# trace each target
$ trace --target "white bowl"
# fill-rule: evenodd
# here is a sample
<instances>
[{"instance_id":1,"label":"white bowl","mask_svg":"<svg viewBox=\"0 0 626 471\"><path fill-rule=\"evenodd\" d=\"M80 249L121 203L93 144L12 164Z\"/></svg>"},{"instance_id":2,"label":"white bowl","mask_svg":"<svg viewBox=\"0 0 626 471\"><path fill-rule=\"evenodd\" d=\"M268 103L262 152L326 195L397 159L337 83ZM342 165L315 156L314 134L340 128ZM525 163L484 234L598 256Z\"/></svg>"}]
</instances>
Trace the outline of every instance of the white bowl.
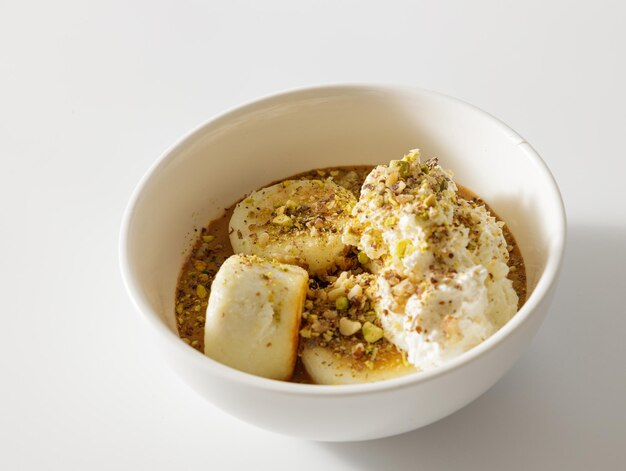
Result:
<instances>
[{"instance_id":1,"label":"white bowl","mask_svg":"<svg viewBox=\"0 0 626 471\"><path fill-rule=\"evenodd\" d=\"M323 441L351 441L384 437L419 428L455 412L485 392L515 363L547 314L562 261L566 228L564 208L556 183L541 158L518 134L490 115L461 101L425 90L388 86L330 86L288 92L250 103L212 119L189 134L160 158L138 185L126 211L121 232L120 251L122 273L130 296L156 338L160 351L171 367L202 396L232 415L263 428L288 435ZM425 157L438 156L444 168L454 169L456 180L481 195L510 226L526 260L530 295L525 305L500 331L475 348L435 370L383 382L348 386L303 385L266 379L237 371L210 359L183 343L175 333L174 298L177 276L196 232L246 193L282 178L310 169L330 166L386 163L417 146Z\"/></svg>"}]
</instances>

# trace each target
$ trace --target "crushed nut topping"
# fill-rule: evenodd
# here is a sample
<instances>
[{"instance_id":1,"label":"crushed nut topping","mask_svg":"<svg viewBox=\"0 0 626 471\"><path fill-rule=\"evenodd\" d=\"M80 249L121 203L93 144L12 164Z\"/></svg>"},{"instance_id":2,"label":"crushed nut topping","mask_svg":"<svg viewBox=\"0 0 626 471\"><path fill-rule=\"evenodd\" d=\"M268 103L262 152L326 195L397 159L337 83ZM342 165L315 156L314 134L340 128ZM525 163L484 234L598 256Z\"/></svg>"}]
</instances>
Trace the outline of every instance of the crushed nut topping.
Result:
<instances>
[{"instance_id":1,"label":"crushed nut topping","mask_svg":"<svg viewBox=\"0 0 626 471\"><path fill-rule=\"evenodd\" d=\"M356 370L375 369L391 357L408 366L406 355L385 338L380 319L386 312L376 313L374 309L377 293L375 270L380 269L380 260L392 259L401 261L422 248L404 240L398 242L391 253L384 253L381 234L371 226L377 222L372 209L389 209L410 203L421 218L430 223L429 243L437 243L445 237L438 223L452 213L451 203L460 203L472 208L481 207L490 212L485 202L453 182L449 174L442 175L435 170L436 158L420 164L417 158L411 157L390 162L387 174L372 172L373 166L321 169L294 176L290 180L306 179L323 182L328 178L358 197L363 187L371 197L365 206L360 203L352 209L353 216L360 222L347 230L343 237L366 239L368 248L364 250L353 249L338 260L335 267L324 274L311 277L299 333L301 350L305 344L330 347L336 355L351 359ZM186 343L200 351L204 350L204 316L213 279L222 263L233 253L229 239L228 224L234 205L222 216L200 230L178 280L174 308L179 336ZM257 244L267 244L279 234L304 230L314 234L328 229L327 219L340 205L335 197L299 206L290 200L267 215L263 231L258 232ZM508 227L502 223L506 244L501 248L509 253L509 276L519 297L519 306L523 304L526 294L525 271L521 254ZM388 270L384 276L399 303L416 293L421 293L432 280L408 284L402 270ZM454 267L456 255L450 252L433 261L433 267ZM461 212L453 217L451 225L476 225L469 215ZM481 230L468 233L470 249L479 246ZM305 371L298 364L293 382L310 382ZM380 222L380 227L396 227L400 221L387 215ZM446 335L455 336L457 327L451 318L446 321ZM435 278L438 283L446 282L445 269Z\"/></svg>"}]
</instances>

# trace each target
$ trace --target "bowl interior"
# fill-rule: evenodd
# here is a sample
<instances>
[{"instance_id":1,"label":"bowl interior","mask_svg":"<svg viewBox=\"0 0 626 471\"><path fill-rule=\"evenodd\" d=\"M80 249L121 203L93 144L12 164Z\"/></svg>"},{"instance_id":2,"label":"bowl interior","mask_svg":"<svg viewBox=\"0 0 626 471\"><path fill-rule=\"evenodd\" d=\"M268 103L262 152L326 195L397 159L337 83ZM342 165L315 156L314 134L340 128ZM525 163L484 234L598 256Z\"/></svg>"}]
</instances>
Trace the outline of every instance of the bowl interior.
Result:
<instances>
[{"instance_id":1,"label":"bowl interior","mask_svg":"<svg viewBox=\"0 0 626 471\"><path fill-rule=\"evenodd\" d=\"M383 163L399 158L409 149L420 148L423 158L438 156L443 167L454 170L455 179L483 197L507 223L518 241L526 263L530 294L541 278L549 256L558 250L563 229L562 210L558 192L550 175L529 146L513 131L488 115L468 105L450 98L422 90L383 87L330 87L288 93L263 100L228 113L196 130L170 151L148 174L138 189L128 217L126 244L128 275L136 293L155 315L175 333L174 296L178 274L198 230L245 194L271 182L309 169L333 166Z\"/></svg>"}]
</instances>

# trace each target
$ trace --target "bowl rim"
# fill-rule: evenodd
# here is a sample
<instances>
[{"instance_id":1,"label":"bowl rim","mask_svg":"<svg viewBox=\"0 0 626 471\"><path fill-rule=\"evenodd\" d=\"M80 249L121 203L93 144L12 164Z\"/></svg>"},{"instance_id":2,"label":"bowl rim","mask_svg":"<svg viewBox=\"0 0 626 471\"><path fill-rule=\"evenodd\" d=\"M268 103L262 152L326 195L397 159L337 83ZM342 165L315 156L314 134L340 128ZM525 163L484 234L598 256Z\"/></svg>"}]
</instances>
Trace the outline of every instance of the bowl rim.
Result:
<instances>
[{"instance_id":1,"label":"bowl rim","mask_svg":"<svg viewBox=\"0 0 626 471\"><path fill-rule=\"evenodd\" d=\"M180 352L185 361L195 364L199 368L228 381L240 383L246 386L297 396L351 396L405 388L430 381L449 374L484 355L503 341L536 313L536 309L555 284L562 267L567 229L565 208L562 197L554 177L546 164L536 151L520 135L499 119L481 109L462 100L434 91L415 86L379 83L338 83L291 88L281 92L269 94L230 108L209 118L181 137L161 155L144 174L134 189L123 214L119 237L119 262L123 284L136 309L153 327L160 337ZM129 234L139 199L154 175L171 161L186 144L212 127L216 128L231 119L260 110L273 103L308 95L334 94L375 91L397 94L423 95L460 106L489 120L516 145L521 147L526 158L530 160L538 171L548 177L551 189L549 197L557 202L558 212L558 224L553 247L548 253L544 270L533 291L522 307L509 321L490 337L466 352L436 368L378 382L343 385L323 385L295 383L264 378L226 366L185 344L160 318L141 293L138 282L132 274L129 256Z\"/></svg>"}]
</instances>

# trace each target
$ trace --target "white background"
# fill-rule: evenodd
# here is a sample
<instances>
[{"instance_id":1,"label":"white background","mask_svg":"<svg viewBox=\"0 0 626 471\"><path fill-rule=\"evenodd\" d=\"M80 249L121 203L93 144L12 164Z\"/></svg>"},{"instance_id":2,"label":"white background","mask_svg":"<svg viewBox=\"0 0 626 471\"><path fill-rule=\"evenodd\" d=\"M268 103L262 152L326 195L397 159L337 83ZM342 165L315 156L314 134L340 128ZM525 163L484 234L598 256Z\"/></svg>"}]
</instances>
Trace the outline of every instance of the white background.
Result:
<instances>
[{"instance_id":1,"label":"white background","mask_svg":"<svg viewBox=\"0 0 626 471\"><path fill-rule=\"evenodd\" d=\"M212 2L202 1L37 2L0 0L0 429L0 469L281 469L316 470L363 469L624 469L626 457L626 277L626 209L624 136L626 132L626 11L621 1L327 2ZM117 238L122 212L136 182L161 153L187 131L221 111L257 97L289 88L332 82L384 82L417 85L459 97L501 118L529 141L547 161L562 189L569 217L569 239L563 275L551 314L526 354L496 386L465 409L429 427L397 437L368 443L328 444L307 442L271 434L235 420L198 397L162 364L120 281L117 258Z\"/></svg>"}]
</instances>

